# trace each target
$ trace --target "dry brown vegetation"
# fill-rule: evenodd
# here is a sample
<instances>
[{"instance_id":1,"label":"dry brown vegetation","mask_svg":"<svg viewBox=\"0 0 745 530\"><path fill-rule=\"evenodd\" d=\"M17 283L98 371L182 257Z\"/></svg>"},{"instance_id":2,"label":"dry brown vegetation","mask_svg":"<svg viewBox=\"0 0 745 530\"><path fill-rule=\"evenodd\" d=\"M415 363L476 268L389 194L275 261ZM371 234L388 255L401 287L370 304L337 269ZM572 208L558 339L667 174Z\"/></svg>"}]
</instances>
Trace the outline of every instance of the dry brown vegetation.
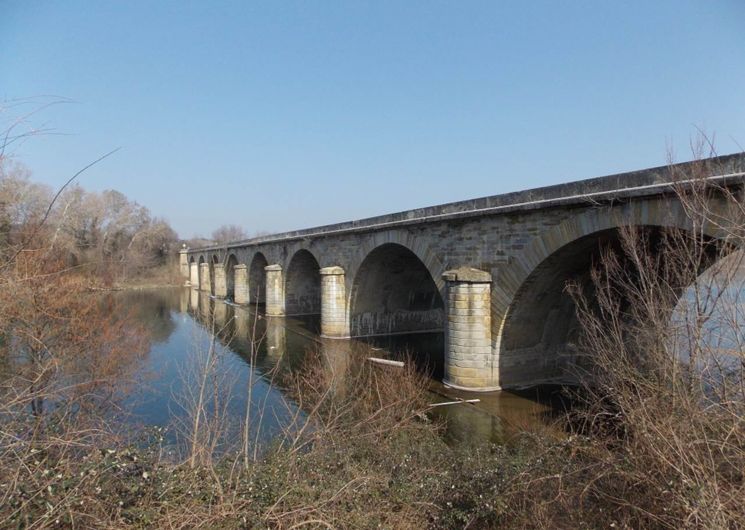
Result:
<instances>
[{"instance_id":1,"label":"dry brown vegetation","mask_svg":"<svg viewBox=\"0 0 745 530\"><path fill-rule=\"evenodd\" d=\"M0 527L137 528L494 528L739 528L745 526L745 372L741 267L745 220L741 191L699 178L712 168L680 176L676 192L690 222L689 231L621 229L618 246L606 249L587 283L570 286L582 325L583 385L575 394L581 405L567 419L568 438L560 440L528 432L502 447L448 447L427 415L426 379L408 364L404 370L371 365L356 351L309 352L303 367L281 379L298 408L284 435L260 450L248 437L249 407L242 424L243 438L232 451L224 447L227 388L213 337L209 350L195 353L195 393L186 401L185 450L179 461L164 457L162 434L155 429L135 441L122 435L116 409L137 356L148 348L145 334L112 299L87 292L91 279L118 276L140 247L143 270L170 239L140 209L117 195L89 196L72 189L58 201L14 173L0 157L0 411ZM108 222L96 214L71 217L65 212L95 211L104 202Z\"/></svg>"},{"instance_id":2,"label":"dry brown vegetation","mask_svg":"<svg viewBox=\"0 0 745 530\"><path fill-rule=\"evenodd\" d=\"M659 229L653 231L628 228L621 230L620 248L606 250L593 272L590 286L571 285L583 329L582 346L587 355L588 372L581 374L584 382L579 394L584 406L573 414L574 435L567 444L546 448L540 464L522 473L512 484L510 518L520 526L541 528L612 525L623 528L741 528L745 523L745 356L743 348L745 279L741 268L745 217L741 191L702 178L713 170L702 162L694 171L678 177L676 193L688 217L689 230Z\"/></svg>"}]
</instances>

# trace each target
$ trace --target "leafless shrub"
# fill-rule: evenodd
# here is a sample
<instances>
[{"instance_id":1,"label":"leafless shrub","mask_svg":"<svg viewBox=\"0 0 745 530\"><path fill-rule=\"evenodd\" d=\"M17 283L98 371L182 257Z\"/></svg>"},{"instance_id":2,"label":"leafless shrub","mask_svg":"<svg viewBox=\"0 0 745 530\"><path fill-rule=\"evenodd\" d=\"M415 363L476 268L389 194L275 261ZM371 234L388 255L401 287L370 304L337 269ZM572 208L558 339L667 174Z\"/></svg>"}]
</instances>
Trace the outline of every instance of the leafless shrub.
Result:
<instances>
[{"instance_id":1,"label":"leafless shrub","mask_svg":"<svg viewBox=\"0 0 745 530\"><path fill-rule=\"evenodd\" d=\"M741 187L706 178L717 171L704 161L689 167L684 174L676 174L675 196L685 211L688 227L620 228L617 247L605 249L592 272L590 285L569 285L578 308L586 370L579 375L583 383L579 393L584 406L570 417L577 432L565 445L546 447L541 463L515 477L509 498L516 502L510 520L537 527L611 524L627 528L736 528L745 525L745 360L743 347L745 279L742 268L745 222ZM536 514L529 524L525 514Z\"/></svg>"}]
</instances>

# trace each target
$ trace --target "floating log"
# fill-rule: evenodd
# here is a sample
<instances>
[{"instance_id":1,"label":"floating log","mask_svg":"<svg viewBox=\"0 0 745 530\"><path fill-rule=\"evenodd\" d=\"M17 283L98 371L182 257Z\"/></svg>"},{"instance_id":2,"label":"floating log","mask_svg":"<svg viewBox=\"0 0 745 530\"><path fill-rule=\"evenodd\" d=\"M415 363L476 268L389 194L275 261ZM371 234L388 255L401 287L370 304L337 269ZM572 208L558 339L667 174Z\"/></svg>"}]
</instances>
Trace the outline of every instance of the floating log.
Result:
<instances>
[{"instance_id":1,"label":"floating log","mask_svg":"<svg viewBox=\"0 0 745 530\"><path fill-rule=\"evenodd\" d=\"M435 407L452 405L457 404L472 403L476 403L480 402L480 399L470 399L466 400L459 400L455 401L445 402L430 404L429 407L431 408Z\"/></svg>"},{"instance_id":2,"label":"floating log","mask_svg":"<svg viewBox=\"0 0 745 530\"><path fill-rule=\"evenodd\" d=\"M373 357L368 357L367 360L374 363L385 365L398 367L403 368L404 366L404 362L392 360Z\"/></svg>"}]
</instances>

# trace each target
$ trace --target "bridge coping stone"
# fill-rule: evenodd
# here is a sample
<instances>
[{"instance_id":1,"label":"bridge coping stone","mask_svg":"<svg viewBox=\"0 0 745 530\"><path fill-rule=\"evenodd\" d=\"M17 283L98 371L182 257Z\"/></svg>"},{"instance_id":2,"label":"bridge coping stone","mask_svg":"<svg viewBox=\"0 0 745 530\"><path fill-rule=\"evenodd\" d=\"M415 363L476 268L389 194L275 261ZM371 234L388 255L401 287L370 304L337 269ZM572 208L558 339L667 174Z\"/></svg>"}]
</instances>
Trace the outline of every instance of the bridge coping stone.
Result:
<instances>
[{"instance_id":1,"label":"bridge coping stone","mask_svg":"<svg viewBox=\"0 0 745 530\"><path fill-rule=\"evenodd\" d=\"M470 267L463 267L456 269L444 272L442 276L444 280L452 282L481 283L489 283L492 279L492 275L488 272Z\"/></svg>"},{"instance_id":2,"label":"bridge coping stone","mask_svg":"<svg viewBox=\"0 0 745 530\"><path fill-rule=\"evenodd\" d=\"M329 267L322 267L319 271L322 276L327 275L344 275L345 273L344 269L339 266L331 266Z\"/></svg>"}]
</instances>

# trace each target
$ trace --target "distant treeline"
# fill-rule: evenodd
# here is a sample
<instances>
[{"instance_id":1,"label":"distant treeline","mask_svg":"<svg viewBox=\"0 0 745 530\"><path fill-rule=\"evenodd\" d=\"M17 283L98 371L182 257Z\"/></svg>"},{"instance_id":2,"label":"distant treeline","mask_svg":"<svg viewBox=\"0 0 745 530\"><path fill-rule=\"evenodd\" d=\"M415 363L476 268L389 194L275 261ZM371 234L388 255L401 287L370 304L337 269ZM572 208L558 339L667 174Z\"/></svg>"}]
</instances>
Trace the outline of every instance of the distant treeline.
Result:
<instances>
[{"instance_id":1,"label":"distant treeline","mask_svg":"<svg viewBox=\"0 0 745 530\"><path fill-rule=\"evenodd\" d=\"M164 265L177 251L179 246L178 235L164 219L153 216L148 209L115 190L107 190L99 193L87 191L77 184L70 185L54 200L56 191L47 186L32 181L28 170L18 164L10 164L6 159L0 166L0 247L10 253L45 248L54 252L67 266L84 269L109 282L118 281L141 274L144 270Z\"/></svg>"}]
</instances>

